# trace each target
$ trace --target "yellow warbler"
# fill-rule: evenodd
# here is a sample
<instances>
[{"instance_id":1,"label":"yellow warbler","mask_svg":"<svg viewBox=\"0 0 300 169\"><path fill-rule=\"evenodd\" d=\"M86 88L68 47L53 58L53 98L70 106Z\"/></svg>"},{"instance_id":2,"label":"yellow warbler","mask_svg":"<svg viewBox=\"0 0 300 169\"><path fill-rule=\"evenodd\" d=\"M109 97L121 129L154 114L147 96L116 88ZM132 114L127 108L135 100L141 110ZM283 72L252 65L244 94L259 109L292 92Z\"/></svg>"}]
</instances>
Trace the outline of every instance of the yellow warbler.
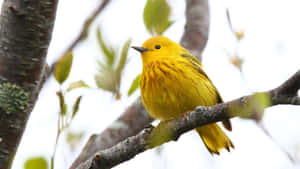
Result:
<instances>
[{"instance_id":1,"label":"yellow warbler","mask_svg":"<svg viewBox=\"0 0 300 169\"><path fill-rule=\"evenodd\" d=\"M142 53L143 69L140 84L142 100L146 109L152 118L163 120L167 120L179 117L185 113L194 109L199 105L206 106L211 106L223 101L216 88L202 69L201 63L186 50L178 44L165 37L160 36L148 39L141 47L132 47ZM214 123L196 129L210 153L218 154L225 147L229 152L231 148L235 148L230 140L218 125ZM229 120L224 120L223 125L229 130L231 130L231 124Z\"/></svg>"}]
</instances>

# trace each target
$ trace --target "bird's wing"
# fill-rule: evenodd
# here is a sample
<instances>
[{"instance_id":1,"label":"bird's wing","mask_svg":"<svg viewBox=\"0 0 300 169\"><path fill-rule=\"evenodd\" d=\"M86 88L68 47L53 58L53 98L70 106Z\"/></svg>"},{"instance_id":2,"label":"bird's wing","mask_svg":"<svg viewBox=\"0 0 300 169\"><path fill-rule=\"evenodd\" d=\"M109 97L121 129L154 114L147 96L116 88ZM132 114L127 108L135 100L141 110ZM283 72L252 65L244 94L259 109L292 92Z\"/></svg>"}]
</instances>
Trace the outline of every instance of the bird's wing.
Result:
<instances>
[{"instance_id":1,"label":"bird's wing","mask_svg":"<svg viewBox=\"0 0 300 169\"><path fill-rule=\"evenodd\" d=\"M180 55L185 58L196 67L197 67L199 72L207 78L211 83L215 89L216 94L218 101L218 103L222 103L223 101L223 100L220 94L209 78L204 71L203 71L201 62L196 58L187 52L183 53ZM225 119L227 120L223 120L222 123L225 128L230 131L232 131L232 127L231 123L229 119Z\"/></svg>"}]
</instances>

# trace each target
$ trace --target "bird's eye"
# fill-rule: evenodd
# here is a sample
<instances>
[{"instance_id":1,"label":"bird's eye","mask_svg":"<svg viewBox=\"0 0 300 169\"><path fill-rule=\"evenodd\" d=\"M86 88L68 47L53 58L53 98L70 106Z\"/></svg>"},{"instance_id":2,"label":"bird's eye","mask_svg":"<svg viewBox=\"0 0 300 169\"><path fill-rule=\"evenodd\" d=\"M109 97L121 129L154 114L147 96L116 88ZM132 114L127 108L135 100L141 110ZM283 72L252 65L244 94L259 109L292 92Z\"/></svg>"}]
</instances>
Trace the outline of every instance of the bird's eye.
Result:
<instances>
[{"instance_id":1,"label":"bird's eye","mask_svg":"<svg viewBox=\"0 0 300 169\"><path fill-rule=\"evenodd\" d=\"M159 45L155 45L155 49L160 49L162 47Z\"/></svg>"}]
</instances>

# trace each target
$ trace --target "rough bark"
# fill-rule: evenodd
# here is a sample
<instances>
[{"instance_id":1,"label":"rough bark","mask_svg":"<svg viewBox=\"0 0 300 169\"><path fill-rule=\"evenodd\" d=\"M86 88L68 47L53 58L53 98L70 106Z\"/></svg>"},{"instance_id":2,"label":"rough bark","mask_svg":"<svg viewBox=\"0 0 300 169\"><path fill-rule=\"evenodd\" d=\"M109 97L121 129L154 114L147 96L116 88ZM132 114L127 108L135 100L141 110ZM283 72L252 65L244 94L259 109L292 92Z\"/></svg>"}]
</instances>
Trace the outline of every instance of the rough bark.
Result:
<instances>
[{"instance_id":1,"label":"rough bark","mask_svg":"<svg viewBox=\"0 0 300 169\"><path fill-rule=\"evenodd\" d=\"M134 157L134 156L147 150L173 140L175 141L183 134L195 128L227 119L228 117L232 118L237 116L242 117L248 117L268 107L283 104L300 105L300 97L296 94L300 88L300 70L278 88L268 91L242 97L232 101L215 105L210 107L203 107L201 106L177 119L168 121L162 122L155 128L151 127L146 128L144 131L134 136L130 137L116 145L108 149L106 149L97 153L88 160L80 165L77 169L104 169L111 168ZM270 99L270 104L260 105L260 96Z\"/></svg>"},{"instance_id":2,"label":"rough bark","mask_svg":"<svg viewBox=\"0 0 300 169\"><path fill-rule=\"evenodd\" d=\"M115 144L123 140L128 137L132 136L138 133L146 126L150 124L152 120L146 112L139 97L138 100L130 106L128 108L117 120L109 126L115 126L116 123L121 123L124 127L133 126L127 122L130 122L123 119L123 117L135 119L139 119L139 123L134 125L134 129L133 127L125 128L127 132L123 133L121 132L125 130L122 127L118 128L113 128L109 127L105 130L99 134L96 134L91 137L82 151L69 169L75 169L78 165L94 155L94 153L105 149L110 147ZM187 22L185 27L185 31L181 41L181 44L200 60L208 38L209 30L209 11L208 0L187 0L186 11L186 18ZM103 142L104 137L106 141Z\"/></svg>"},{"instance_id":3,"label":"rough bark","mask_svg":"<svg viewBox=\"0 0 300 169\"><path fill-rule=\"evenodd\" d=\"M143 105L139 97L131 106L127 108L125 112L115 121L112 123L99 135L95 134L90 137L89 140L83 149L80 155L72 164L71 168L75 168L81 163L88 159L97 152L108 148L129 137L134 135L144 129L146 125L154 120L150 118Z\"/></svg>"},{"instance_id":4,"label":"rough bark","mask_svg":"<svg viewBox=\"0 0 300 169\"><path fill-rule=\"evenodd\" d=\"M11 165L22 135L28 118L36 101L39 91L45 65L45 60L52 33L55 17L57 4L57 0L4 0L2 7L0 18L0 169L8 169Z\"/></svg>"}]
</instances>

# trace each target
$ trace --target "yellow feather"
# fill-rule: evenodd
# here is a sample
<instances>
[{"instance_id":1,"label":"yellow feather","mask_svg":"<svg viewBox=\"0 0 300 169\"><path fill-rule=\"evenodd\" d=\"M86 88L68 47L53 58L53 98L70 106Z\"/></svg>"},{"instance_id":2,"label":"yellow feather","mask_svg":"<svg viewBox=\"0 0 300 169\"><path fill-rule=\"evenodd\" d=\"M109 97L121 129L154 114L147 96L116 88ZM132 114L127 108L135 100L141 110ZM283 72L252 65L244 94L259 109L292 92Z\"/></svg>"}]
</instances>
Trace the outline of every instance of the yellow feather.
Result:
<instances>
[{"instance_id":1,"label":"yellow feather","mask_svg":"<svg viewBox=\"0 0 300 169\"><path fill-rule=\"evenodd\" d=\"M167 120L179 117L186 112L195 109L198 105L209 106L222 102L222 98L220 97L219 93L208 77L202 69L201 63L178 44L165 37L153 37L146 41L142 46L143 51L141 51L143 63L143 70L140 83L142 100L147 110L151 117L162 120ZM217 124L211 124L196 129L210 153L218 154L224 148L229 151L230 147L234 147L230 140ZM224 122L226 128L231 129L229 119Z\"/></svg>"}]
</instances>

